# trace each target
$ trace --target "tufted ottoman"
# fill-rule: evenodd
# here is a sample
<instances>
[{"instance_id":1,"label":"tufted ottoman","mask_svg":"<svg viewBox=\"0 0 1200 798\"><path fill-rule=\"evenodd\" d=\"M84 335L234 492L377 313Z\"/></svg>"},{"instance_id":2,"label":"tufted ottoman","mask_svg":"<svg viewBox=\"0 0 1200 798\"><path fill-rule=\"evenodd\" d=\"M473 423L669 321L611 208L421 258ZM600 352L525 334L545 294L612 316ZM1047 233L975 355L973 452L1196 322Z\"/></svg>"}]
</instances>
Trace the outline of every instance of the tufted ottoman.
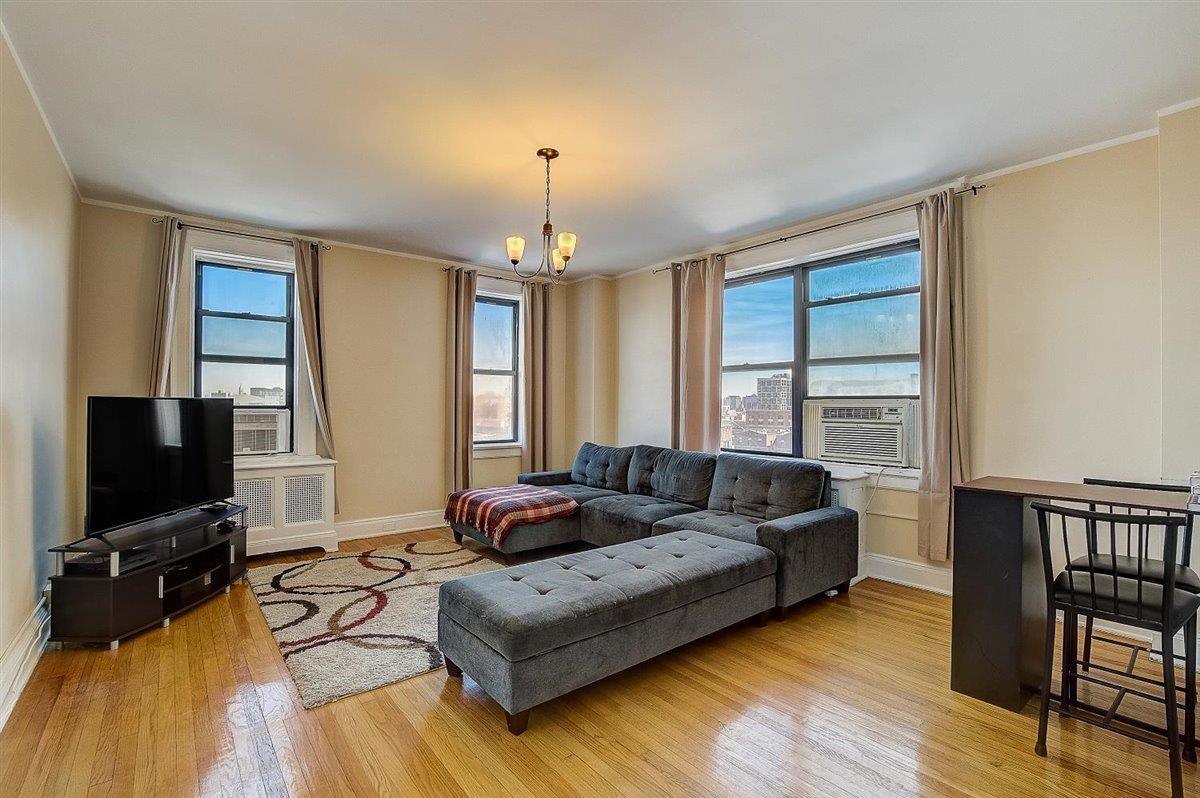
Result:
<instances>
[{"instance_id":1,"label":"tufted ottoman","mask_svg":"<svg viewBox=\"0 0 1200 798\"><path fill-rule=\"evenodd\" d=\"M439 645L451 677L468 673L506 712L509 730L517 735L526 729L530 708L757 614L762 622L775 603L775 555L764 547L692 531L680 531L452 580L440 587L438 626Z\"/></svg>"}]
</instances>

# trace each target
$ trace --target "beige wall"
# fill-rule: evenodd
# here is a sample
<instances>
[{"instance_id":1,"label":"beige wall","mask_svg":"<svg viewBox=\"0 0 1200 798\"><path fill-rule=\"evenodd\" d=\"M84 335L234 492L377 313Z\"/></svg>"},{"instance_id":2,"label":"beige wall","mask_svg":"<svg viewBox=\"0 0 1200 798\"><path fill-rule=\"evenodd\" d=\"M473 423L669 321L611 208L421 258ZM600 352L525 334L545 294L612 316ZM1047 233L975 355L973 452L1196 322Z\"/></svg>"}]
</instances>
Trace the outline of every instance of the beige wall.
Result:
<instances>
[{"instance_id":1,"label":"beige wall","mask_svg":"<svg viewBox=\"0 0 1200 798\"><path fill-rule=\"evenodd\" d=\"M1195 418L1197 375L1195 352L1197 308L1195 237L1198 232L1194 170L1197 155L1195 119L1180 121L1179 139L1167 157L1183 178L1160 181L1159 140L1153 137L989 179L987 191L964 199L964 237L969 309L970 424L974 472L1075 480L1094 475L1153 480L1166 471L1164 441L1200 434ZM670 281L642 273L619 280L619 440L625 444L654 439L669 440ZM915 493L880 489L873 498L865 523L868 552L917 561ZM1160 287L1159 190L1181 212L1163 216L1163 250L1180 251L1176 275L1164 270ZM1168 289L1179 306L1160 334L1159 307ZM1179 397L1177 419L1164 418L1163 391ZM1184 455L1196 460L1197 445L1189 442ZM1164 137L1174 128L1164 123Z\"/></svg>"},{"instance_id":2,"label":"beige wall","mask_svg":"<svg viewBox=\"0 0 1200 798\"><path fill-rule=\"evenodd\" d=\"M617 289L615 280L587 279L560 286L564 299L563 306L567 318L565 347L567 361L563 417L564 435L558 448L557 460L565 464L570 463L580 443L587 441L608 444L616 443L618 408L617 388L618 380L617 362L619 343Z\"/></svg>"},{"instance_id":3,"label":"beige wall","mask_svg":"<svg viewBox=\"0 0 1200 798\"><path fill-rule=\"evenodd\" d=\"M671 362L671 277L669 273L652 274L648 271L617 280L617 290L620 331L618 353L619 372L617 438L620 445L643 443L665 446L671 445L671 395L672 385ZM634 412L624 412L629 407Z\"/></svg>"},{"instance_id":4,"label":"beige wall","mask_svg":"<svg viewBox=\"0 0 1200 798\"><path fill-rule=\"evenodd\" d=\"M963 202L968 315L969 421L974 475L996 474L1076 481L1088 476L1147 480L1159 476L1161 449L1157 153L1157 140L1149 138L991 179L987 190Z\"/></svg>"},{"instance_id":5,"label":"beige wall","mask_svg":"<svg viewBox=\"0 0 1200 798\"><path fill-rule=\"evenodd\" d=\"M17 676L7 669L21 666L25 646L39 630L32 622L52 561L45 549L75 536L75 507L70 481L72 409L70 404L73 356L72 311L75 287L77 195L6 42L0 45L0 226L0 670L5 677Z\"/></svg>"},{"instance_id":6,"label":"beige wall","mask_svg":"<svg viewBox=\"0 0 1200 798\"><path fill-rule=\"evenodd\" d=\"M1163 379L1162 476L1169 479L1181 479L1200 468L1200 106L1161 117L1159 127L1159 188L1161 211L1160 221Z\"/></svg>"}]
</instances>

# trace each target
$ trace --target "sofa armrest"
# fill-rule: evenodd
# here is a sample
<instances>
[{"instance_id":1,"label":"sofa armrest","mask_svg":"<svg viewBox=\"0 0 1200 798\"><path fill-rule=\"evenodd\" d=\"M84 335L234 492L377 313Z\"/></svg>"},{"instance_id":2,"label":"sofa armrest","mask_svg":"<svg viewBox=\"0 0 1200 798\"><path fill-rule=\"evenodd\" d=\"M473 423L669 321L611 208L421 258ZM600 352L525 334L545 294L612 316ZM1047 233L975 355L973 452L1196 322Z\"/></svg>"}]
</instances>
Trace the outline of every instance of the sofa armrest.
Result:
<instances>
[{"instance_id":1,"label":"sofa armrest","mask_svg":"<svg viewBox=\"0 0 1200 798\"><path fill-rule=\"evenodd\" d=\"M518 483L539 486L549 486L571 484L572 482L570 470L561 470L557 471L525 472L518 475L517 479Z\"/></svg>"},{"instance_id":2,"label":"sofa armrest","mask_svg":"<svg viewBox=\"0 0 1200 798\"><path fill-rule=\"evenodd\" d=\"M775 552L778 561L777 582L777 606L787 606L835 587L855 577L858 572L858 513L842 507L825 507L764 522L756 528L757 543Z\"/></svg>"}]
</instances>

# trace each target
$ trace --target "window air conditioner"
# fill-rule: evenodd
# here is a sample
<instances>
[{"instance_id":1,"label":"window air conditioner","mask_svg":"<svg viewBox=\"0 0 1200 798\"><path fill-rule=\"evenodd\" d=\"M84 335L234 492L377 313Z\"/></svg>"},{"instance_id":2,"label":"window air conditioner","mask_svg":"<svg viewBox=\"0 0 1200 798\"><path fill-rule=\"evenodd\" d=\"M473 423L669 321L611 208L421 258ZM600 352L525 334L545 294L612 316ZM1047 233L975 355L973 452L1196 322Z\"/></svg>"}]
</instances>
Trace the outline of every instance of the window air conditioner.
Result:
<instances>
[{"instance_id":1,"label":"window air conditioner","mask_svg":"<svg viewBox=\"0 0 1200 798\"><path fill-rule=\"evenodd\" d=\"M815 459L886 466L919 467L921 462L918 399L862 399L838 398L805 400L803 411L803 456Z\"/></svg>"},{"instance_id":2,"label":"window air conditioner","mask_svg":"<svg viewBox=\"0 0 1200 798\"><path fill-rule=\"evenodd\" d=\"M290 411L285 409L270 409L247 408L234 410L234 455L270 454L291 451L290 437Z\"/></svg>"}]
</instances>

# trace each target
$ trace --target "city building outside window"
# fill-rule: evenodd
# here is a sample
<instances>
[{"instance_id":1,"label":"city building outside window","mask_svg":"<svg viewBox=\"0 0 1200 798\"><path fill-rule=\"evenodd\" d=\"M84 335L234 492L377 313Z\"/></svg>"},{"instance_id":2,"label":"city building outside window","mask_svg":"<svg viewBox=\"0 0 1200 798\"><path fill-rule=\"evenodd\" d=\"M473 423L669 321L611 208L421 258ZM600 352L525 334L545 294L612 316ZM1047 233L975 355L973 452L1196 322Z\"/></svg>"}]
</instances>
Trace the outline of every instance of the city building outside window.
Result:
<instances>
[{"instance_id":1,"label":"city building outside window","mask_svg":"<svg viewBox=\"0 0 1200 798\"><path fill-rule=\"evenodd\" d=\"M518 299L479 295L475 302L474 331L473 408L474 440L475 444L515 444L519 439L519 308Z\"/></svg>"},{"instance_id":2,"label":"city building outside window","mask_svg":"<svg viewBox=\"0 0 1200 798\"><path fill-rule=\"evenodd\" d=\"M197 260L195 281L194 394L199 397L232 398L235 406L235 454L263 454L291 451L294 398L294 330L293 273L271 269L233 265Z\"/></svg>"},{"instance_id":3,"label":"city building outside window","mask_svg":"<svg viewBox=\"0 0 1200 798\"><path fill-rule=\"evenodd\" d=\"M917 397L919 393L919 306L920 250L916 240L726 281L724 305L721 445L723 449L801 456L800 412L804 399L834 397Z\"/></svg>"}]
</instances>

